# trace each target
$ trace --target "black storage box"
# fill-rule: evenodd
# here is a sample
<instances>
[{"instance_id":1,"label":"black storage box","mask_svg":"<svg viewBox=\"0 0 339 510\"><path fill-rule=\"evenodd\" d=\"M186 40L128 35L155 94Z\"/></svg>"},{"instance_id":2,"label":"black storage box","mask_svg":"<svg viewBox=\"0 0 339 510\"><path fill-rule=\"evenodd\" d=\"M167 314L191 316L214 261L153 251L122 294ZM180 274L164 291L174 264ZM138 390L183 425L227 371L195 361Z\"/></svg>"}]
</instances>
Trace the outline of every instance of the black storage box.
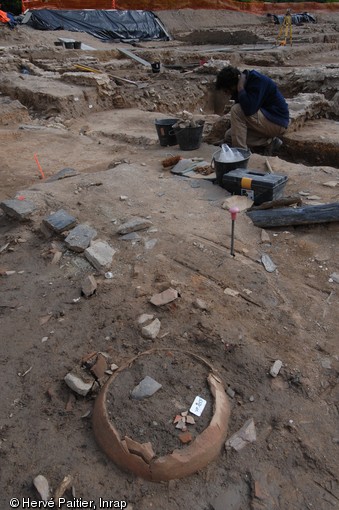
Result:
<instances>
[{"instance_id":1,"label":"black storage box","mask_svg":"<svg viewBox=\"0 0 339 510\"><path fill-rule=\"evenodd\" d=\"M281 197L288 177L280 174L270 174L248 169L238 168L223 175L222 182L222 187L233 194L247 196L254 201L254 205L258 205L268 201L271 201Z\"/></svg>"}]
</instances>

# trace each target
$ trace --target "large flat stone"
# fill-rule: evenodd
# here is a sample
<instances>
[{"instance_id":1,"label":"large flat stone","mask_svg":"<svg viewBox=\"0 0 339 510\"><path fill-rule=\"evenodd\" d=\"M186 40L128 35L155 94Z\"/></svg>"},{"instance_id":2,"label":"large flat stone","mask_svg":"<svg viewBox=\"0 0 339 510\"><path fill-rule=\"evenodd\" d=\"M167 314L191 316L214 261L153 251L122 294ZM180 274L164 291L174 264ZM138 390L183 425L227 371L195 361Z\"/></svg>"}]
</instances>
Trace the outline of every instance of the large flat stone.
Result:
<instances>
[{"instance_id":1,"label":"large flat stone","mask_svg":"<svg viewBox=\"0 0 339 510\"><path fill-rule=\"evenodd\" d=\"M108 270L111 266L113 257L116 252L107 242L98 240L98 241L92 243L90 247L85 250L85 256L90 263L98 270Z\"/></svg>"},{"instance_id":2,"label":"large flat stone","mask_svg":"<svg viewBox=\"0 0 339 510\"><path fill-rule=\"evenodd\" d=\"M119 227L117 231L120 234L126 234L137 231L146 229L152 225L152 221L143 218L137 217L135 217L126 222Z\"/></svg>"},{"instance_id":3,"label":"large flat stone","mask_svg":"<svg viewBox=\"0 0 339 510\"><path fill-rule=\"evenodd\" d=\"M64 210L61 209L46 218L43 219L42 223L46 226L51 230L57 233L60 233L71 228L76 224L77 220L76 218L72 216Z\"/></svg>"},{"instance_id":4,"label":"large flat stone","mask_svg":"<svg viewBox=\"0 0 339 510\"><path fill-rule=\"evenodd\" d=\"M9 216L16 218L20 220L24 220L28 218L36 209L36 205L32 202L28 200L10 199L4 201L0 203L0 206L5 213Z\"/></svg>"},{"instance_id":5,"label":"large flat stone","mask_svg":"<svg viewBox=\"0 0 339 510\"><path fill-rule=\"evenodd\" d=\"M65 243L68 248L76 252L82 252L89 247L91 242L97 235L97 231L93 228L88 225L84 224L80 224L70 231L68 235L65 240Z\"/></svg>"}]
</instances>

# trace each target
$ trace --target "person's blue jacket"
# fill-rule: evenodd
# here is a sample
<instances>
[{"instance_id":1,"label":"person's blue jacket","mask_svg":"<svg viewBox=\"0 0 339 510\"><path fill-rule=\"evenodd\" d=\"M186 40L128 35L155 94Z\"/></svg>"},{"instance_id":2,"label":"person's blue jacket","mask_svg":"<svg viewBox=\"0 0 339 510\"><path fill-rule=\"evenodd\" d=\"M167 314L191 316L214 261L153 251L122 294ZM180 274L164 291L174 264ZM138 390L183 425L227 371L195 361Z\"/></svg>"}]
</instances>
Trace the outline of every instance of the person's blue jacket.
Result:
<instances>
[{"instance_id":1,"label":"person's blue jacket","mask_svg":"<svg viewBox=\"0 0 339 510\"><path fill-rule=\"evenodd\" d=\"M287 102L272 79L254 70L250 71L244 71L247 78L244 89L232 98L240 104L243 111L246 116L250 116L254 114L260 109L266 118L273 123L281 126L287 128L289 123L289 112Z\"/></svg>"}]
</instances>

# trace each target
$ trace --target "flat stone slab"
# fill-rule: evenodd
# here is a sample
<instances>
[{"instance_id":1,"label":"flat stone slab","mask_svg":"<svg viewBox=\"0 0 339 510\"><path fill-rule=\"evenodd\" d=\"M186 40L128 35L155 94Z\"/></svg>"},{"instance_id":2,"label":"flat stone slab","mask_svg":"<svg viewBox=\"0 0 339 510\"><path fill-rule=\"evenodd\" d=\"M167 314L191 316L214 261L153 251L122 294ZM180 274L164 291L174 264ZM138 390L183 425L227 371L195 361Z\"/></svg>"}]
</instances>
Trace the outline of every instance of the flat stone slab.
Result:
<instances>
[{"instance_id":1,"label":"flat stone slab","mask_svg":"<svg viewBox=\"0 0 339 510\"><path fill-rule=\"evenodd\" d=\"M152 222L149 220L143 218L137 217L128 221L123 224L118 228L117 232L122 235L128 234L133 232L143 230L148 228L152 226Z\"/></svg>"},{"instance_id":2,"label":"flat stone slab","mask_svg":"<svg viewBox=\"0 0 339 510\"><path fill-rule=\"evenodd\" d=\"M45 180L44 182L52 182L66 178L75 176L79 174L75 169L69 168L65 168L61 170L54 175Z\"/></svg>"},{"instance_id":3,"label":"flat stone slab","mask_svg":"<svg viewBox=\"0 0 339 510\"><path fill-rule=\"evenodd\" d=\"M131 233L123 235L120 238L120 240L127 241L141 241L142 237L136 233L135 232L131 232Z\"/></svg>"},{"instance_id":4,"label":"flat stone slab","mask_svg":"<svg viewBox=\"0 0 339 510\"><path fill-rule=\"evenodd\" d=\"M93 228L88 225L84 224L80 224L70 231L68 235L65 240L65 243L68 248L76 252L82 252L89 247L91 242L97 235L97 231Z\"/></svg>"},{"instance_id":5,"label":"flat stone slab","mask_svg":"<svg viewBox=\"0 0 339 510\"><path fill-rule=\"evenodd\" d=\"M4 201L0 203L0 206L7 215L21 220L27 219L37 208L35 204L28 200L10 199Z\"/></svg>"},{"instance_id":6,"label":"flat stone slab","mask_svg":"<svg viewBox=\"0 0 339 510\"><path fill-rule=\"evenodd\" d=\"M156 306L161 306L166 304L178 298L180 296L179 295L178 291L172 288L170 288L158 294L153 295L150 300L151 303Z\"/></svg>"},{"instance_id":7,"label":"flat stone slab","mask_svg":"<svg viewBox=\"0 0 339 510\"><path fill-rule=\"evenodd\" d=\"M60 208L60 210L53 214L43 220L43 224L56 233L60 233L71 228L76 224L77 220L76 218L72 216L64 210Z\"/></svg>"},{"instance_id":8,"label":"flat stone slab","mask_svg":"<svg viewBox=\"0 0 339 510\"><path fill-rule=\"evenodd\" d=\"M85 256L90 263L98 270L105 270L111 267L113 257L116 252L107 242L98 240L98 241L92 243L90 247L85 250Z\"/></svg>"},{"instance_id":9,"label":"flat stone slab","mask_svg":"<svg viewBox=\"0 0 339 510\"><path fill-rule=\"evenodd\" d=\"M162 388L162 385L155 380L149 376L147 376L132 390L131 394L131 398L138 400L142 400L142 399L150 397L160 389Z\"/></svg>"}]
</instances>

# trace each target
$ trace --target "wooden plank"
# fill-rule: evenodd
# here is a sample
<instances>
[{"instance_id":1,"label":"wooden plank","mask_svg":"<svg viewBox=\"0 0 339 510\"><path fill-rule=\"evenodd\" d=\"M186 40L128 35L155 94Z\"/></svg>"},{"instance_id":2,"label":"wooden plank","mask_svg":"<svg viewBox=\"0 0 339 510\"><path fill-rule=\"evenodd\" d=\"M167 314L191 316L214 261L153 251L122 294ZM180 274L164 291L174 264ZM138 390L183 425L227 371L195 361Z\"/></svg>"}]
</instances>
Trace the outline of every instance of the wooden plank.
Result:
<instances>
[{"instance_id":1,"label":"wooden plank","mask_svg":"<svg viewBox=\"0 0 339 510\"><path fill-rule=\"evenodd\" d=\"M247 214L255 225L262 228L285 226L322 223L339 221L339 203L333 203L329 204L326 204L293 208L285 208L262 210L252 210L247 212Z\"/></svg>"}]
</instances>

